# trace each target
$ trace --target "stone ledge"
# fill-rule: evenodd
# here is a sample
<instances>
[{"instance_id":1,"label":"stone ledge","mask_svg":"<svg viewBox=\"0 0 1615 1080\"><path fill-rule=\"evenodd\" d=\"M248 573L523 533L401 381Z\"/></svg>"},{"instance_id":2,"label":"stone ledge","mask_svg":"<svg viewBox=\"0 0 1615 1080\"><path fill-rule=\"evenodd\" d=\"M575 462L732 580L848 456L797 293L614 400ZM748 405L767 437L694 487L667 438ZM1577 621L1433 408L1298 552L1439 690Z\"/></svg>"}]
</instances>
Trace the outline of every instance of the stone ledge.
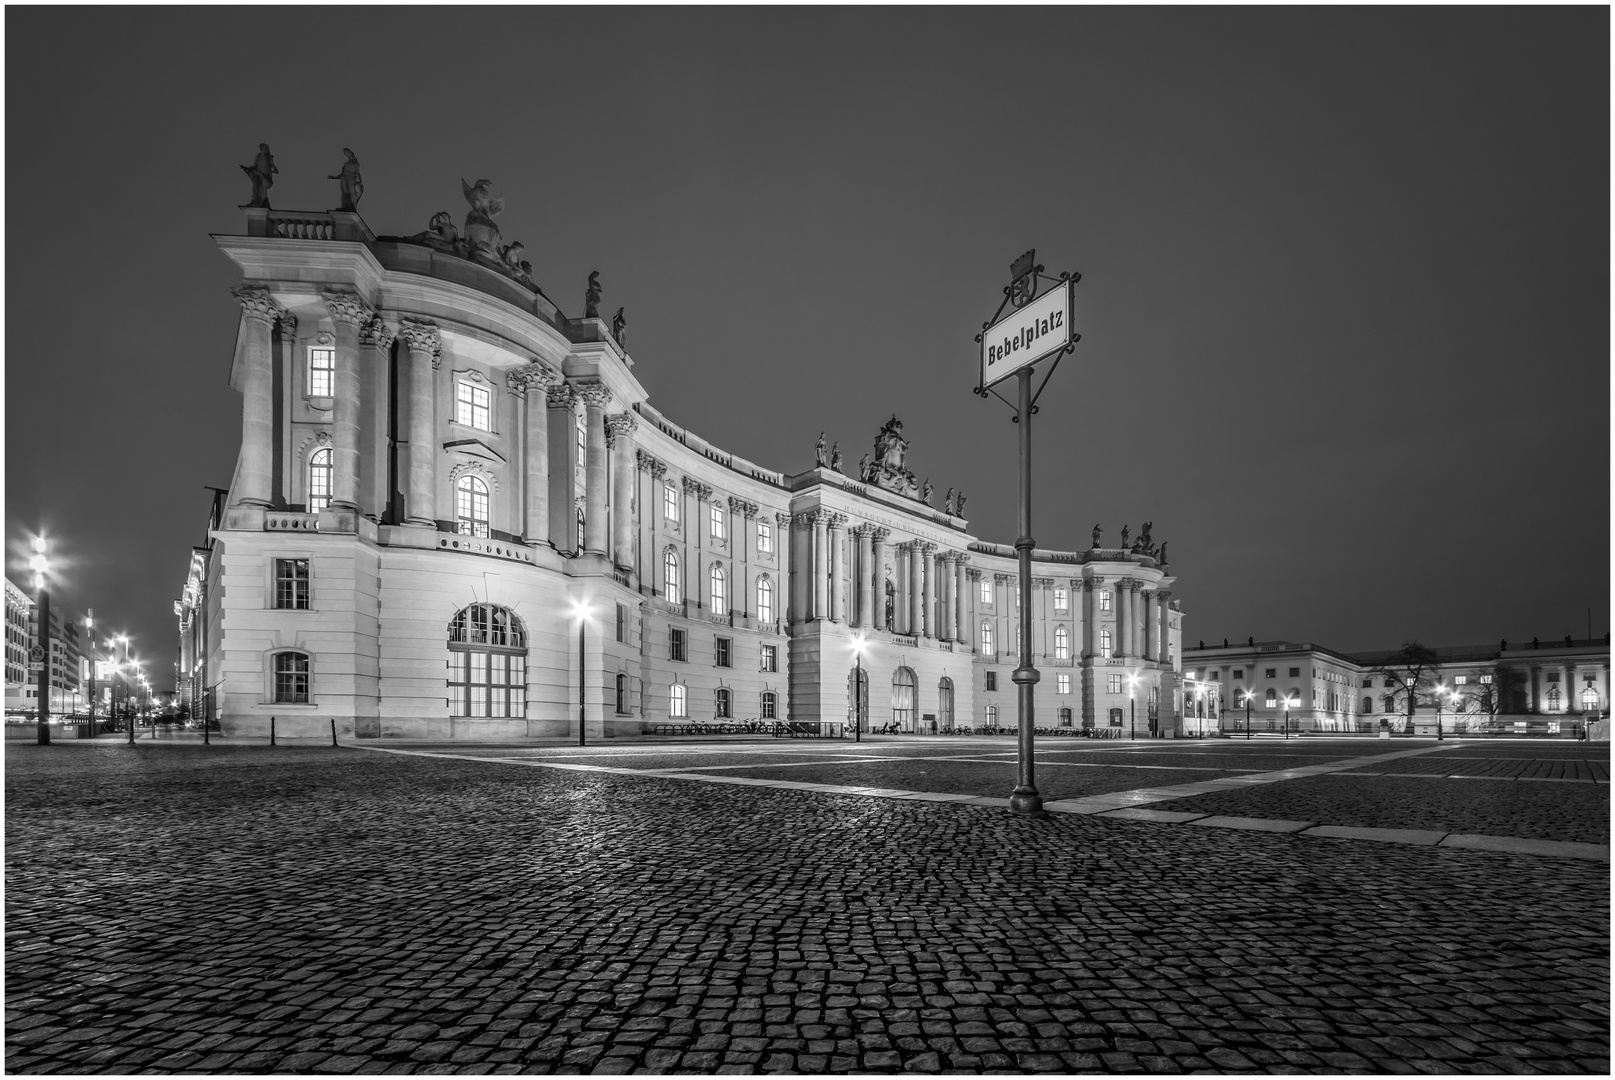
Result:
<instances>
[{"instance_id":1,"label":"stone ledge","mask_svg":"<svg viewBox=\"0 0 1615 1080\"><path fill-rule=\"evenodd\" d=\"M1304 835L1311 836L1366 840L1417 845L1436 845L1448 834L1443 831L1420 830L1328 825L1321 825L1305 831Z\"/></svg>"},{"instance_id":2,"label":"stone ledge","mask_svg":"<svg viewBox=\"0 0 1615 1080\"><path fill-rule=\"evenodd\" d=\"M1095 816L1147 822L1170 823L1185 823L1209 816L1201 813L1185 812L1161 811L1142 808L1124 808L1103 812Z\"/></svg>"},{"instance_id":3,"label":"stone ledge","mask_svg":"<svg viewBox=\"0 0 1615 1080\"><path fill-rule=\"evenodd\" d=\"M1227 816L1218 815L1200 818L1188 823L1201 826L1283 833L1297 833L1314 827L1314 822Z\"/></svg>"},{"instance_id":4,"label":"stone ledge","mask_svg":"<svg viewBox=\"0 0 1615 1080\"><path fill-rule=\"evenodd\" d=\"M1437 845L1443 847L1561 857L1610 862L1610 847L1606 845L1486 835L1462 834L1449 834Z\"/></svg>"}]
</instances>

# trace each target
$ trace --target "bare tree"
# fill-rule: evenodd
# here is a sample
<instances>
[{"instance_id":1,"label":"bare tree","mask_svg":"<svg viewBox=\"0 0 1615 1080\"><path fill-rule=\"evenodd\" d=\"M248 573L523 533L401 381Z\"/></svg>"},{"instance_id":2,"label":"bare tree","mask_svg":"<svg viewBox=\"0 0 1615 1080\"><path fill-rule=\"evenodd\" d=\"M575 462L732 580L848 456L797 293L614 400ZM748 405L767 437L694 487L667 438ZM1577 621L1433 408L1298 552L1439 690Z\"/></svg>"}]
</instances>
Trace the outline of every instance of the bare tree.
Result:
<instances>
[{"instance_id":1,"label":"bare tree","mask_svg":"<svg viewBox=\"0 0 1615 1080\"><path fill-rule=\"evenodd\" d=\"M1525 673L1497 663L1490 673L1491 681L1479 686L1478 707L1487 714L1494 726L1498 713L1524 712L1523 700Z\"/></svg>"},{"instance_id":2,"label":"bare tree","mask_svg":"<svg viewBox=\"0 0 1615 1080\"><path fill-rule=\"evenodd\" d=\"M1413 730L1416 705L1432 701L1432 690L1435 685L1435 674L1439 669L1435 652L1416 641L1410 641L1388 662L1375 668L1372 675L1383 678L1388 697L1392 700L1394 706L1405 705L1408 730Z\"/></svg>"}]
</instances>

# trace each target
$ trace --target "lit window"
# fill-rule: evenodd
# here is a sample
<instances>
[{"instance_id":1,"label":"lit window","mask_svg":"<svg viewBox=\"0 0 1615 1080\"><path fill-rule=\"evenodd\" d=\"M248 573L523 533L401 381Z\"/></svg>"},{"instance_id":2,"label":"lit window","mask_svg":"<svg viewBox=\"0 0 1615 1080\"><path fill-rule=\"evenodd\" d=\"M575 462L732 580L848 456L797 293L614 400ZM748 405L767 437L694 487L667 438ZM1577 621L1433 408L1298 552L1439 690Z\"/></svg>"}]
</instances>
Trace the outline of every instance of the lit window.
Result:
<instances>
[{"instance_id":1,"label":"lit window","mask_svg":"<svg viewBox=\"0 0 1615 1080\"><path fill-rule=\"evenodd\" d=\"M776 719L776 694L772 692L762 692L760 703L760 718L767 720Z\"/></svg>"},{"instance_id":2,"label":"lit window","mask_svg":"<svg viewBox=\"0 0 1615 1080\"><path fill-rule=\"evenodd\" d=\"M912 732L915 715L915 691L916 683L914 673L908 667L900 667L894 672L892 690L892 714L893 720L901 731Z\"/></svg>"},{"instance_id":3,"label":"lit window","mask_svg":"<svg viewBox=\"0 0 1615 1080\"><path fill-rule=\"evenodd\" d=\"M664 554L663 562L664 580L664 593L667 603L678 604L682 602L682 593L680 583L679 563L677 555L673 550L669 549Z\"/></svg>"},{"instance_id":4,"label":"lit window","mask_svg":"<svg viewBox=\"0 0 1615 1080\"><path fill-rule=\"evenodd\" d=\"M727 612L726 589L725 573L720 565L715 564L710 568L709 577L709 596L711 611L722 614Z\"/></svg>"},{"instance_id":5,"label":"lit window","mask_svg":"<svg viewBox=\"0 0 1615 1080\"><path fill-rule=\"evenodd\" d=\"M1054 589L1053 598L1054 610L1062 612L1068 610L1068 593L1065 587L1061 586Z\"/></svg>"},{"instance_id":6,"label":"lit window","mask_svg":"<svg viewBox=\"0 0 1615 1080\"><path fill-rule=\"evenodd\" d=\"M472 717L519 717L525 715L525 672L526 646L525 631L519 619L506 608L488 604L474 604L456 614L449 627L449 684L452 715Z\"/></svg>"},{"instance_id":7,"label":"lit window","mask_svg":"<svg viewBox=\"0 0 1615 1080\"><path fill-rule=\"evenodd\" d=\"M1270 688L1266 691L1265 700L1265 707L1270 709L1276 707L1277 703L1277 695L1274 689Z\"/></svg>"},{"instance_id":8,"label":"lit window","mask_svg":"<svg viewBox=\"0 0 1615 1080\"><path fill-rule=\"evenodd\" d=\"M1560 711L1561 694L1558 687L1551 687L1548 691L1547 695L1548 707L1548 712L1556 712Z\"/></svg>"},{"instance_id":9,"label":"lit window","mask_svg":"<svg viewBox=\"0 0 1615 1080\"><path fill-rule=\"evenodd\" d=\"M326 447L315 451L310 458L308 491L309 489L308 507L310 513L317 513L327 508L331 502L333 473L333 449Z\"/></svg>"},{"instance_id":10,"label":"lit window","mask_svg":"<svg viewBox=\"0 0 1615 1080\"><path fill-rule=\"evenodd\" d=\"M1493 676L1489 675L1482 675L1480 678L1480 683L1484 685L1490 685L1493 681Z\"/></svg>"},{"instance_id":11,"label":"lit window","mask_svg":"<svg viewBox=\"0 0 1615 1080\"><path fill-rule=\"evenodd\" d=\"M668 521L676 523L679 519L679 503L677 491L673 485L664 485L663 498L664 518Z\"/></svg>"},{"instance_id":12,"label":"lit window","mask_svg":"<svg viewBox=\"0 0 1615 1080\"><path fill-rule=\"evenodd\" d=\"M1122 676L1117 673L1112 673L1107 676L1107 692L1113 694L1119 694L1121 691L1121 686Z\"/></svg>"},{"instance_id":13,"label":"lit window","mask_svg":"<svg viewBox=\"0 0 1615 1080\"><path fill-rule=\"evenodd\" d=\"M1100 601L1099 608L1101 612L1109 612L1111 609L1111 594L1110 590L1100 590Z\"/></svg>"},{"instance_id":14,"label":"lit window","mask_svg":"<svg viewBox=\"0 0 1615 1080\"><path fill-rule=\"evenodd\" d=\"M980 603L987 605L991 605L993 601L992 588L991 582L984 577L979 584Z\"/></svg>"},{"instance_id":15,"label":"lit window","mask_svg":"<svg viewBox=\"0 0 1615 1080\"><path fill-rule=\"evenodd\" d=\"M763 623L772 622L772 582L766 575L757 580L757 590L756 607L758 620Z\"/></svg>"},{"instance_id":16,"label":"lit window","mask_svg":"<svg viewBox=\"0 0 1615 1080\"><path fill-rule=\"evenodd\" d=\"M304 653L282 652L274 655L275 703L307 704L309 697L309 659Z\"/></svg>"},{"instance_id":17,"label":"lit window","mask_svg":"<svg viewBox=\"0 0 1615 1080\"><path fill-rule=\"evenodd\" d=\"M994 656L994 642L992 625L988 622L982 622L981 627L980 641L981 640L980 650L983 655Z\"/></svg>"},{"instance_id":18,"label":"lit window","mask_svg":"<svg viewBox=\"0 0 1615 1080\"><path fill-rule=\"evenodd\" d=\"M1057 693L1064 695L1071 693L1071 675L1068 673L1059 673L1057 676Z\"/></svg>"},{"instance_id":19,"label":"lit window","mask_svg":"<svg viewBox=\"0 0 1615 1080\"><path fill-rule=\"evenodd\" d=\"M768 672L777 672L777 647L773 645L761 645L760 670Z\"/></svg>"},{"instance_id":20,"label":"lit window","mask_svg":"<svg viewBox=\"0 0 1615 1080\"><path fill-rule=\"evenodd\" d=\"M490 392L487 388L460 380L457 384L456 411L456 423L486 431L491 430L490 413Z\"/></svg>"},{"instance_id":21,"label":"lit window","mask_svg":"<svg viewBox=\"0 0 1615 1080\"><path fill-rule=\"evenodd\" d=\"M1457 675L1454 679L1455 685L1467 685L1469 680L1467 676L1463 675Z\"/></svg>"},{"instance_id":22,"label":"lit window","mask_svg":"<svg viewBox=\"0 0 1615 1080\"><path fill-rule=\"evenodd\" d=\"M1112 633L1108 630L1102 630L1100 633L1100 653L1103 658L1110 658L1113 654Z\"/></svg>"},{"instance_id":23,"label":"lit window","mask_svg":"<svg viewBox=\"0 0 1615 1080\"><path fill-rule=\"evenodd\" d=\"M460 477L456 485L456 512L457 516L456 531L460 534L487 537L489 533L488 517L489 509L487 486L479 478L469 475Z\"/></svg>"},{"instance_id":24,"label":"lit window","mask_svg":"<svg viewBox=\"0 0 1615 1080\"><path fill-rule=\"evenodd\" d=\"M686 657L685 646L686 642L685 631L678 628L671 628L669 632L669 659L676 661L684 661Z\"/></svg>"},{"instance_id":25,"label":"lit window","mask_svg":"<svg viewBox=\"0 0 1615 1080\"><path fill-rule=\"evenodd\" d=\"M274 608L281 609L308 610L310 606L309 591L310 579L309 559L275 559L275 583Z\"/></svg>"},{"instance_id":26,"label":"lit window","mask_svg":"<svg viewBox=\"0 0 1615 1080\"><path fill-rule=\"evenodd\" d=\"M1055 659L1060 660L1069 659L1070 652L1069 645L1069 635L1067 630L1064 626L1056 628L1054 639L1055 645Z\"/></svg>"},{"instance_id":27,"label":"lit window","mask_svg":"<svg viewBox=\"0 0 1615 1080\"><path fill-rule=\"evenodd\" d=\"M759 521L757 525L757 551L761 553L773 553L773 546L772 525Z\"/></svg>"},{"instance_id":28,"label":"lit window","mask_svg":"<svg viewBox=\"0 0 1615 1080\"><path fill-rule=\"evenodd\" d=\"M719 506L714 505L710 507L709 517L711 538L716 541L723 541L726 537L726 524L724 512Z\"/></svg>"},{"instance_id":29,"label":"lit window","mask_svg":"<svg viewBox=\"0 0 1615 1080\"><path fill-rule=\"evenodd\" d=\"M675 683L670 688L670 716L680 718L687 717L687 693L685 685Z\"/></svg>"},{"instance_id":30,"label":"lit window","mask_svg":"<svg viewBox=\"0 0 1615 1080\"><path fill-rule=\"evenodd\" d=\"M334 348L311 348L309 352L308 395L312 397L333 397L334 375Z\"/></svg>"},{"instance_id":31,"label":"lit window","mask_svg":"<svg viewBox=\"0 0 1615 1080\"><path fill-rule=\"evenodd\" d=\"M726 719L732 717L732 708L731 704L732 698L730 689L725 688L718 688L715 695L715 718Z\"/></svg>"},{"instance_id":32,"label":"lit window","mask_svg":"<svg viewBox=\"0 0 1615 1080\"><path fill-rule=\"evenodd\" d=\"M994 705L988 705L985 709L985 721L988 726L995 727L998 722L998 708Z\"/></svg>"}]
</instances>

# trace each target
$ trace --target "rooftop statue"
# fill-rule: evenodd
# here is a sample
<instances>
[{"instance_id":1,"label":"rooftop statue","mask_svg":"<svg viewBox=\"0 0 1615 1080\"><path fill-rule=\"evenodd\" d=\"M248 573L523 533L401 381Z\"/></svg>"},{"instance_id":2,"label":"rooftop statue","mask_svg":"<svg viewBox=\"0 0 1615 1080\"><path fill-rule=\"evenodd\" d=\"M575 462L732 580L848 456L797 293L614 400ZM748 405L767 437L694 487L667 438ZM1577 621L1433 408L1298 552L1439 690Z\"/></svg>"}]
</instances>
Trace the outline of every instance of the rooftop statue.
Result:
<instances>
[{"instance_id":1,"label":"rooftop statue","mask_svg":"<svg viewBox=\"0 0 1615 1080\"><path fill-rule=\"evenodd\" d=\"M278 171L267 143L260 143L259 152L251 166L244 165L240 166L252 182L252 199L247 205L255 207L269 208L268 191L273 184L273 177Z\"/></svg>"},{"instance_id":2,"label":"rooftop statue","mask_svg":"<svg viewBox=\"0 0 1615 1080\"><path fill-rule=\"evenodd\" d=\"M955 502L955 492L951 485L944 496L943 505L943 511L951 516L956 513Z\"/></svg>"},{"instance_id":3,"label":"rooftop statue","mask_svg":"<svg viewBox=\"0 0 1615 1080\"><path fill-rule=\"evenodd\" d=\"M921 501L929 505L931 504L932 495L934 489L928 477L924 482L921 498Z\"/></svg>"},{"instance_id":4,"label":"rooftop statue","mask_svg":"<svg viewBox=\"0 0 1615 1080\"><path fill-rule=\"evenodd\" d=\"M1102 528L1100 524L1096 524L1093 528L1092 535L1092 547L1096 549L1101 546L1101 536Z\"/></svg>"},{"instance_id":5,"label":"rooftop statue","mask_svg":"<svg viewBox=\"0 0 1615 1080\"><path fill-rule=\"evenodd\" d=\"M870 467L871 457L867 452L860 460L858 467L858 476L860 481L867 482L870 478Z\"/></svg>"},{"instance_id":6,"label":"rooftop statue","mask_svg":"<svg viewBox=\"0 0 1615 1080\"><path fill-rule=\"evenodd\" d=\"M827 445L824 437L825 433L822 430L815 445L815 453L816 467L823 468L828 466Z\"/></svg>"},{"instance_id":7,"label":"rooftop statue","mask_svg":"<svg viewBox=\"0 0 1615 1080\"><path fill-rule=\"evenodd\" d=\"M428 230L407 238L413 242L422 243L441 251L454 252L459 250L459 232L452 222L452 217L448 211L437 211L430 220Z\"/></svg>"},{"instance_id":8,"label":"rooftop statue","mask_svg":"<svg viewBox=\"0 0 1615 1080\"><path fill-rule=\"evenodd\" d=\"M602 297L602 291L599 279L599 271L592 271L589 275L586 289L584 318L599 318L599 303Z\"/></svg>"},{"instance_id":9,"label":"rooftop statue","mask_svg":"<svg viewBox=\"0 0 1615 1080\"><path fill-rule=\"evenodd\" d=\"M956 496L955 513L961 518L965 516L965 503L966 497L961 489Z\"/></svg>"},{"instance_id":10,"label":"rooftop statue","mask_svg":"<svg viewBox=\"0 0 1615 1080\"><path fill-rule=\"evenodd\" d=\"M903 494L911 498L919 498L919 484L911 470L903 463L909 443L902 435L903 424L894 416L882 427L875 441L875 459L869 468L867 480L882 488Z\"/></svg>"},{"instance_id":11,"label":"rooftop statue","mask_svg":"<svg viewBox=\"0 0 1615 1080\"><path fill-rule=\"evenodd\" d=\"M1163 542L1159 547L1158 562L1163 567L1167 565L1167 554L1166 556L1167 543Z\"/></svg>"},{"instance_id":12,"label":"rooftop statue","mask_svg":"<svg viewBox=\"0 0 1615 1080\"><path fill-rule=\"evenodd\" d=\"M1153 523L1148 521L1142 524L1139 540L1142 552L1148 554L1151 547L1151 531Z\"/></svg>"},{"instance_id":13,"label":"rooftop statue","mask_svg":"<svg viewBox=\"0 0 1615 1080\"><path fill-rule=\"evenodd\" d=\"M612 321L612 333L620 349L626 350L626 320L624 314L625 308L620 306Z\"/></svg>"},{"instance_id":14,"label":"rooftop statue","mask_svg":"<svg viewBox=\"0 0 1615 1080\"><path fill-rule=\"evenodd\" d=\"M364 192L364 188L358 160L352 149L344 148L343 152L346 158L338 173L327 178L340 180L340 211L349 212L356 212L358 203Z\"/></svg>"},{"instance_id":15,"label":"rooftop statue","mask_svg":"<svg viewBox=\"0 0 1615 1080\"><path fill-rule=\"evenodd\" d=\"M1129 543L1130 526L1124 525L1121 531L1121 548L1124 552L1128 549Z\"/></svg>"},{"instance_id":16,"label":"rooftop statue","mask_svg":"<svg viewBox=\"0 0 1615 1080\"><path fill-rule=\"evenodd\" d=\"M496 261L502 235L492 219L504 210L504 199L491 194L492 182L482 178L473 185L469 185L462 179L463 194L471 209L465 220L464 231L470 255Z\"/></svg>"},{"instance_id":17,"label":"rooftop statue","mask_svg":"<svg viewBox=\"0 0 1615 1080\"><path fill-rule=\"evenodd\" d=\"M842 471L843 455L839 448L839 443L837 441L831 448L829 468L839 473Z\"/></svg>"}]
</instances>

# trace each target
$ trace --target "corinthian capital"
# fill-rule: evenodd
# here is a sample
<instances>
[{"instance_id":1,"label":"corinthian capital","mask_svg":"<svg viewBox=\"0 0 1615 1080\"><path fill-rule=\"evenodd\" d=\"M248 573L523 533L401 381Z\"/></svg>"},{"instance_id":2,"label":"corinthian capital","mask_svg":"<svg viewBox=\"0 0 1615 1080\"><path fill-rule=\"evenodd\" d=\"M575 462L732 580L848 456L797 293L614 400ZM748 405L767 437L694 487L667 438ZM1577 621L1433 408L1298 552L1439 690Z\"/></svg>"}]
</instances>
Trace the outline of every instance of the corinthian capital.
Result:
<instances>
[{"instance_id":1,"label":"corinthian capital","mask_svg":"<svg viewBox=\"0 0 1615 1080\"><path fill-rule=\"evenodd\" d=\"M710 499L712 492L712 487L687 476L682 479L682 488L687 493L695 495L698 501L706 501Z\"/></svg>"},{"instance_id":2,"label":"corinthian capital","mask_svg":"<svg viewBox=\"0 0 1615 1080\"><path fill-rule=\"evenodd\" d=\"M792 522L792 515L780 512L775 512L775 522L778 528L785 530L789 529Z\"/></svg>"},{"instance_id":3,"label":"corinthian capital","mask_svg":"<svg viewBox=\"0 0 1615 1080\"><path fill-rule=\"evenodd\" d=\"M571 408L576 400L576 394L572 385L564 382L560 382L548 387L546 391L548 406L552 408Z\"/></svg>"},{"instance_id":4,"label":"corinthian capital","mask_svg":"<svg viewBox=\"0 0 1615 1080\"><path fill-rule=\"evenodd\" d=\"M323 298L333 320L340 325L344 324L356 327L362 327L372 319L374 312L357 294L344 292L328 292L323 294Z\"/></svg>"},{"instance_id":5,"label":"corinthian capital","mask_svg":"<svg viewBox=\"0 0 1615 1080\"><path fill-rule=\"evenodd\" d=\"M891 534L890 529L871 526L870 535L872 542L879 544L887 540Z\"/></svg>"},{"instance_id":6,"label":"corinthian capital","mask_svg":"<svg viewBox=\"0 0 1615 1080\"><path fill-rule=\"evenodd\" d=\"M615 447L619 439L626 439L638 428L637 420L632 414L626 413L610 414L605 418L606 440L608 447Z\"/></svg>"},{"instance_id":7,"label":"corinthian capital","mask_svg":"<svg viewBox=\"0 0 1615 1080\"><path fill-rule=\"evenodd\" d=\"M427 353L437 356L441 351L441 338L437 326L428 322L409 319L400 320L399 335L411 351Z\"/></svg>"},{"instance_id":8,"label":"corinthian capital","mask_svg":"<svg viewBox=\"0 0 1615 1080\"><path fill-rule=\"evenodd\" d=\"M847 523L849 519L848 515L838 512L829 512L826 518L826 524L829 529L839 530Z\"/></svg>"},{"instance_id":9,"label":"corinthian capital","mask_svg":"<svg viewBox=\"0 0 1615 1080\"><path fill-rule=\"evenodd\" d=\"M728 499L729 510L733 513L739 513L749 520L755 517L759 509L757 505L730 495Z\"/></svg>"},{"instance_id":10,"label":"corinthian capital","mask_svg":"<svg viewBox=\"0 0 1615 1080\"><path fill-rule=\"evenodd\" d=\"M271 324L280 313L280 308L268 289L254 286L242 286L232 289L232 293L241 304L244 316Z\"/></svg>"},{"instance_id":11,"label":"corinthian capital","mask_svg":"<svg viewBox=\"0 0 1615 1080\"><path fill-rule=\"evenodd\" d=\"M585 382L574 384L575 393L586 407L603 409L609 405L612 399L612 394L609 388L598 382Z\"/></svg>"},{"instance_id":12,"label":"corinthian capital","mask_svg":"<svg viewBox=\"0 0 1615 1080\"><path fill-rule=\"evenodd\" d=\"M289 341L295 339L298 322L297 318L290 310L283 310L278 313L277 321L283 340Z\"/></svg>"},{"instance_id":13,"label":"corinthian capital","mask_svg":"<svg viewBox=\"0 0 1615 1080\"><path fill-rule=\"evenodd\" d=\"M360 340L362 344L372 347L384 352L390 348L396 333L377 315L360 328Z\"/></svg>"}]
</instances>

